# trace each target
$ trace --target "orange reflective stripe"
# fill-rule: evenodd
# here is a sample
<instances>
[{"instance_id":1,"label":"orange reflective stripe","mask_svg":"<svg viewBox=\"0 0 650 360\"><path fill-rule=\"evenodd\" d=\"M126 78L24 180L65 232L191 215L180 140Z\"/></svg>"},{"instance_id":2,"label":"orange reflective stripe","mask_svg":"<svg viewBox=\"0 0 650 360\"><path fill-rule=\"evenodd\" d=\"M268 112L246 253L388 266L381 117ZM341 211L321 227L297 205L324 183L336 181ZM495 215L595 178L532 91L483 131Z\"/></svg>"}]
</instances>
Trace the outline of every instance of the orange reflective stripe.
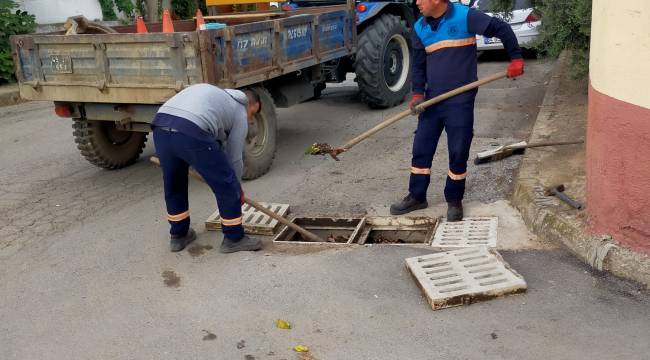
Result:
<instances>
[{"instance_id":1,"label":"orange reflective stripe","mask_svg":"<svg viewBox=\"0 0 650 360\"><path fill-rule=\"evenodd\" d=\"M425 48L427 54L429 54L444 48L468 46L476 44L476 37L469 37L471 38L466 38L454 40L448 40L440 41L430 45Z\"/></svg>"},{"instance_id":2,"label":"orange reflective stripe","mask_svg":"<svg viewBox=\"0 0 650 360\"><path fill-rule=\"evenodd\" d=\"M448 172L448 176L453 180L462 180L466 178L467 174L467 172L460 174L454 174L450 169Z\"/></svg>"},{"instance_id":3,"label":"orange reflective stripe","mask_svg":"<svg viewBox=\"0 0 650 360\"><path fill-rule=\"evenodd\" d=\"M419 168L411 166L411 172L412 174L425 175L430 175L431 173L431 169L429 168Z\"/></svg>"},{"instance_id":4,"label":"orange reflective stripe","mask_svg":"<svg viewBox=\"0 0 650 360\"><path fill-rule=\"evenodd\" d=\"M222 218L221 223L222 221L222 225L227 226L232 226L241 225L242 223L242 219L241 217L237 217L239 218L229 219Z\"/></svg>"},{"instance_id":5,"label":"orange reflective stripe","mask_svg":"<svg viewBox=\"0 0 650 360\"><path fill-rule=\"evenodd\" d=\"M181 221L189 217L189 210L182 213L174 215L168 214L167 216L167 220L176 222Z\"/></svg>"}]
</instances>

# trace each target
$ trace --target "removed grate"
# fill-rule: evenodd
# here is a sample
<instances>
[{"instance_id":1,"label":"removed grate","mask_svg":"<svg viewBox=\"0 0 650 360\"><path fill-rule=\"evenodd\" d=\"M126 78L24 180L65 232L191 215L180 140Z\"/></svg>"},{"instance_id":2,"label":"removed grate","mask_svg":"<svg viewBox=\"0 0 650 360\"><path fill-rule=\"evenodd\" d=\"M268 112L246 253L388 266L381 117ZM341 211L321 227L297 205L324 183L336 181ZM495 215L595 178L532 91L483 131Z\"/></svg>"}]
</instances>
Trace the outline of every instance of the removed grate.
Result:
<instances>
[{"instance_id":1,"label":"removed grate","mask_svg":"<svg viewBox=\"0 0 650 360\"><path fill-rule=\"evenodd\" d=\"M476 247L409 258L405 260L408 268L425 294L428 301L434 310L463 305L507 295L525 292L527 287L525 280L507 264L496 250L485 247Z\"/></svg>"},{"instance_id":2,"label":"removed grate","mask_svg":"<svg viewBox=\"0 0 650 360\"><path fill-rule=\"evenodd\" d=\"M359 239L358 243L362 245L367 244L408 245L419 244L427 244L431 243L437 221L435 218L423 217L393 216L389 217L367 217L362 234Z\"/></svg>"},{"instance_id":3,"label":"removed grate","mask_svg":"<svg viewBox=\"0 0 650 360\"><path fill-rule=\"evenodd\" d=\"M324 217L298 217L291 220L294 223L321 237L326 242L315 242L305 238L299 233L288 227L284 227L278 235L274 238L274 243L295 244L331 244L336 245L351 244L357 240L366 218L346 218Z\"/></svg>"},{"instance_id":4,"label":"removed grate","mask_svg":"<svg viewBox=\"0 0 650 360\"><path fill-rule=\"evenodd\" d=\"M267 235L271 236L275 234L275 231L279 224L278 221L261 212L260 212L248 204L244 204L242 207L242 219L245 232L251 234ZM284 217L289 211L289 204L259 203L264 207L279 215ZM206 229L216 231L221 230L221 218L218 210L206 220L205 225Z\"/></svg>"},{"instance_id":5,"label":"removed grate","mask_svg":"<svg viewBox=\"0 0 650 360\"><path fill-rule=\"evenodd\" d=\"M433 240L431 244L432 247L444 249L463 248L481 246L487 246L493 248L497 246L498 217L470 217L458 222L448 222L444 220L440 223Z\"/></svg>"}]
</instances>

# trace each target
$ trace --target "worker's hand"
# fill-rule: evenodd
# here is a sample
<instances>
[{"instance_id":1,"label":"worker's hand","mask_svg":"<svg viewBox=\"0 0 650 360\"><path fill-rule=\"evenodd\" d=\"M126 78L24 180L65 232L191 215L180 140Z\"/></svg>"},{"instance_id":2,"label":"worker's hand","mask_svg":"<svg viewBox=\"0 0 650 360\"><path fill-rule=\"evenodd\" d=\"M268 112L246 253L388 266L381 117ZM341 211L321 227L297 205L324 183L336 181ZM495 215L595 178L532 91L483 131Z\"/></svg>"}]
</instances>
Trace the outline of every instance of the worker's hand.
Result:
<instances>
[{"instance_id":1,"label":"worker's hand","mask_svg":"<svg viewBox=\"0 0 650 360\"><path fill-rule=\"evenodd\" d=\"M519 76L523 74L524 72L524 62L522 58L517 58L519 59L512 59L507 69L507 74L508 78L514 78Z\"/></svg>"},{"instance_id":2,"label":"worker's hand","mask_svg":"<svg viewBox=\"0 0 650 360\"><path fill-rule=\"evenodd\" d=\"M424 102L424 94L414 93L416 94L413 94L409 104L408 104L412 114L415 115L422 113L425 109L418 108L416 107Z\"/></svg>"}]
</instances>

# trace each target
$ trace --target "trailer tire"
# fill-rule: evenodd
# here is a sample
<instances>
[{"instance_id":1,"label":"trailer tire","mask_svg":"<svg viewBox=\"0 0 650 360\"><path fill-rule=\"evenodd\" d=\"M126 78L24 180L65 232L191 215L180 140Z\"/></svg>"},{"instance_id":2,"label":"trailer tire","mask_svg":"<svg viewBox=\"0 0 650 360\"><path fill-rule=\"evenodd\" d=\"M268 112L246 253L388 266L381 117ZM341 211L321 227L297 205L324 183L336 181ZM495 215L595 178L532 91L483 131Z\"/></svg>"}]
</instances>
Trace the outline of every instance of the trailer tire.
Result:
<instances>
[{"instance_id":1,"label":"trailer tire","mask_svg":"<svg viewBox=\"0 0 650 360\"><path fill-rule=\"evenodd\" d=\"M92 164L105 169L118 169L131 165L138 159L144 148L147 140L147 133L142 132L124 131L117 130L114 122L108 121L96 121L84 119L74 119L72 126L76 144L82 155Z\"/></svg>"},{"instance_id":2,"label":"trailer tire","mask_svg":"<svg viewBox=\"0 0 650 360\"><path fill-rule=\"evenodd\" d=\"M406 21L397 16L388 14L382 14L359 35L358 49L355 62L355 70L362 100L371 107L382 108L391 107L402 103L410 90L411 66L409 32Z\"/></svg>"},{"instance_id":3,"label":"trailer tire","mask_svg":"<svg viewBox=\"0 0 650 360\"><path fill-rule=\"evenodd\" d=\"M257 114L254 124L249 126L249 131L246 140L243 159L244 163L243 180L250 180L258 178L268 172L273 162L276 151L277 132L278 132L276 111L273 99L269 92L264 87L255 87L251 89L256 92L260 98L262 108L259 114Z\"/></svg>"}]
</instances>

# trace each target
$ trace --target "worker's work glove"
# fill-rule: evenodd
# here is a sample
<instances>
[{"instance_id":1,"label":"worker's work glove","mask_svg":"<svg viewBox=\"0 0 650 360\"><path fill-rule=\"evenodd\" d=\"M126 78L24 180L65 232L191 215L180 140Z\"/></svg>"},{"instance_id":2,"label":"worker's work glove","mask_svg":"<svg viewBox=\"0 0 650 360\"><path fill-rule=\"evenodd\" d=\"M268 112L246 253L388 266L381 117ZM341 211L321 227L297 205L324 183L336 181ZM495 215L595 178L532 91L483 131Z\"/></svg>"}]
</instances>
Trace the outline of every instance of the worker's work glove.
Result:
<instances>
[{"instance_id":1,"label":"worker's work glove","mask_svg":"<svg viewBox=\"0 0 650 360\"><path fill-rule=\"evenodd\" d=\"M417 106L421 104L425 101L424 98L424 94L419 94L417 93L412 95L412 98L408 104L411 111L412 115L417 115L423 112L424 110L425 109L417 108Z\"/></svg>"},{"instance_id":2,"label":"worker's work glove","mask_svg":"<svg viewBox=\"0 0 650 360\"><path fill-rule=\"evenodd\" d=\"M514 78L519 76L523 74L524 72L524 62L522 58L517 58L519 59L512 59L507 69L507 77L510 78Z\"/></svg>"}]
</instances>

